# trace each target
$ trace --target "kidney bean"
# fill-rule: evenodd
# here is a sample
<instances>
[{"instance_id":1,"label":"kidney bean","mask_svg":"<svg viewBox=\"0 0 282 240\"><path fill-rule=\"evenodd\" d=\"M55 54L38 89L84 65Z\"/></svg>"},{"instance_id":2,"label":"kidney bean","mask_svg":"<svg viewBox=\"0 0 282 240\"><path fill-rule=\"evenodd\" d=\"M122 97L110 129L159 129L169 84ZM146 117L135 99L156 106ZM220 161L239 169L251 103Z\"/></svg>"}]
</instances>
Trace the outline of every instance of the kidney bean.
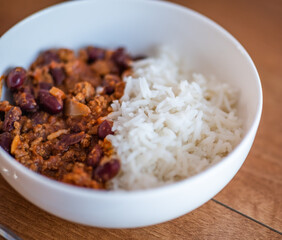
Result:
<instances>
[{"instance_id":1,"label":"kidney bean","mask_svg":"<svg viewBox=\"0 0 282 240\"><path fill-rule=\"evenodd\" d=\"M11 148L12 138L11 134L7 132L3 132L5 133L0 134L0 145L5 151L9 153Z\"/></svg>"},{"instance_id":2,"label":"kidney bean","mask_svg":"<svg viewBox=\"0 0 282 240\"><path fill-rule=\"evenodd\" d=\"M38 110L37 104L34 97L31 92L31 90L27 90L24 92L19 91L19 92L14 94L13 97L16 105L20 107L23 111L28 112L36 112L37 108Z\"/></svg>"},{"instance_id":3,"label":"kidney bean","mask_svg":"<svg viewBox=\"0 0 282 240\"><path fill-rule=\"evenodd\" d=\"M55 114L60 113L63 109L63 103L61 102L55 97L48 92L49 91L44 90L40 90L38 95L39 103L42 109L47 112L51 114Z\"/></svg>"},{"instance_id":4,"label":"kidney bean","mask_svg":"<svg viewBox=\"0 0 282 240\"><path fill-rule=\"evenodd\" d=\"M98 130L98 136L100 139L104 139L107 135L112 134L113 134L112 127L109 121L105 120L99 125Z\"/></svg>"},{"instance_id":5,"label":"kidney bean","mask_svg":"<svg viewBox=\"0 0 282 240\"><path fill-rule=\"evenodd\" d=\"M22 114L22 112L20 108L18 107L11 107L11 108L7 113L6 111L5 118L3 124L3 131L8 132L14 129L14 122L18 121L20 118Z\"/></svg>"},{"instance_id":6,"label":"kidney bean","mask_svg":"<svg viewBox=\"0 0 282 240\"><path fill-rule=\"evenodd\" d=\"M88 59L88 63L91 63L97 61L95 60L100 60L105 58L105 50L101 48L92 47L88 47L86 51L87 51Z\"/></svg>"},{"instance_id":7,"label":"kidney bean","mask_svg":"<svg viewBox=\"0 0 282 240\"><path fill-rule=\"evenodd\" d=\"M61 139L57 144L57 149L62 150L67 150L67 148L71 145L78 143L85 137L85 133L83 132L78 133L66 134L62 135Z\"/></svg>"},{"instance_id":8,"label":"kidney bean","mask_svg":"<svg viewBox=\"0 0 282 240\"><path fill-rule=\"evenodd\" d=\"M103 151L100 145L96 144L88 155L87 160L87 164L90 166L94 167L98 166L99 163L103 155Z\"/></svg>"},{"instance_id":9,"label":"kidney bean","mask_svg":"<svg viewBox=\"0 0 282 240\"><path fill-rule=\"evenodd\" d=\"M130 67L131 65L131 60L130 56L126 53L124 48L118 48L114 53L113 52L112 59L117 65L120 69L122 71Z\"/></svg>"},{"instance_id":10,"label":"kidney bean","mask_svg":"<svg viewBox=\"0 0 282 240\"><path fill-rule=\"evenodd\" d=\"M109 95L111 95L113 92L114 94L115 88L114 86L107 86L103 89L105 89L105 93Z\"/></svg>"},{"instance_id":11,"label":"kidney bean","mask_svg":"<svg viewBox=\"0 0 282 240\"><path fill-rule=\"evenodd\" d=\"M40 82L39 84L39 88L45 90L50 90L52 88L52 84L47 82Z\"/></svg>"},{"instance_id":12,"label":"kidney bean","mask_svg":"<svg viewBox=\"0 0 282 240\"><path fill-rule=\"evenodd\" d=\"M117 159L114 158L109 161L99 166L93 170L93 176L92 174L93 179L94 179L99 182L105 182L115 177L118 173L120 169L120 161Z\"/></svg>"},{"instance_id":13,"label":"kidney bean","mask_svg":"<svg viewBox=\"0 0 282 240\"><path fill-rule=\"evenodd\" d=\"M5 117L5 112L0 111L0 120L3 121L4 121Z\"/></svg>"},{"instance_id":14,"label":"kidney bean","mask_svg":"<svg viewBox=\"0 0 282 240\"><path fill-rule=\"evenodd\" d=\"M60 62L60 59L56 51L52 50L48 50L46 51L41 54L42 60L42 65L47 65L51 63L52 61L56 62Z\"/></svg>"},{"instance_id":15,"label":"kidney bean","mask_svg":"<svg viewBox=\"0 0 282 240\"><path fill-rule=\"evenodd\" d=\"M65 79L66 77L66 75L64 69L61 67L55 67L57 68L52 68L50 69L50 73L52 76L54 80L56 86L57 85L61 85Z\"/></svg>"},{"instance_id":16,"label":"kidney bean","mask_svg":"<svg viewBox=\"0 0 282 240\"><path fill-rule=\"evenodd\" d=\"M75 144L79 142L85 137L85 133L83 132L79 132L81 133L64 134L61 139L61 142L68 144L66 145L71 145Z\"/></svg>"},{"instance_id":17,"label":"kidney bean","mask_svg":"<svg viewBox=\"0 0 282 240\"><path fill-rule=\"evenodd\" d=\"M16 67L9 72L7 76L6 81L8 88L12 90L13 91L17 89L23 85L27 77L27 73L26 70L20 67Z\"/></svg>"}]
</instances>

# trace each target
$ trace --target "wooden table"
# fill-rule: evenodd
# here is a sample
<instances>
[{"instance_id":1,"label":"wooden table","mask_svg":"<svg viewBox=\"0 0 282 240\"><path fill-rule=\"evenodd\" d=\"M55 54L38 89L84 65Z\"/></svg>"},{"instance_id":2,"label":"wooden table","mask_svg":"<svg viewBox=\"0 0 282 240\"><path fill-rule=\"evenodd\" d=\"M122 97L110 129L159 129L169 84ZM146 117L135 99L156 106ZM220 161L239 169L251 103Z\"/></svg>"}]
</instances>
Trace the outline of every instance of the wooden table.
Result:
<instances>
[{"instance_id":1,"label":"wooden table","mask_svg":"<svg viewBox=\"0 0 282 240\"><path fill-rule=\"evenodd\" d=\"M115 230L87 227L62 220L43 211L25 200L6 183L0 175L0 222L14 231L23 239L112 239L282 239L282 109L282 0L239 0L235 1L221 0L175 0L175 2L193 9L209 17L221 25L240 41L254 60L261 78L264 96L264 108L261 123L253 146L250 153L243 166L233 180L229 183L227 187L211 200L196 210L177 219L161 224L144 228ZM0 0L0 35L17 22L32 13L47 6L60 2L60 0Z\"/></svg>"}]
</instances>

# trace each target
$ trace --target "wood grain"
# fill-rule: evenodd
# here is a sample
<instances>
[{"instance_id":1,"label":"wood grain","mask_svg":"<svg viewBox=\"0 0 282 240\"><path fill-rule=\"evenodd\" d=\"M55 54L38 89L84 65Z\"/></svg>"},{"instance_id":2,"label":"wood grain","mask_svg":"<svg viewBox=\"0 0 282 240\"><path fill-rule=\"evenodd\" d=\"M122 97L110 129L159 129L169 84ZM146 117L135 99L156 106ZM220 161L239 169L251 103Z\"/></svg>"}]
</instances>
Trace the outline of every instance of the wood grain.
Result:
<instances>
[{"instance_id":1,"label":"wood grain","mask_svg":"<svg viewBox=\"0 0 282 240\"><path fill-rule=\"evenodd\" d=\"M281 80L282 72L282 1L256 1L252 0L248 1L241 0L232 2L232 4L221 1L190 1L185 2L185 5L194 9L210 17L231 32L243 45L249 53L256 65L261 78L263 88L264 100L264 108L261 122L257 136L252 149L245 163L242 168L231 183L219 194L214 198L249 216L262 222L267 225L282 231L282 153L281 149L282 145L282 113L281 102L282 84ZM182 4L184 1L174 1Z\"/></svg>"},{"instance_id":2,"label":"wood grain","mask_svg":"<svg viewBox=\"0 0 282 240\"><path fill-rule=\"evenodd\" d=\"M11 27L21 20L35 12L49 6L53 5L57 3L62 2L62 0L42 0L38 1L34 0L0 0L0 36L5 32Z\"/></svg>"},{"instance_id":3,"label":"wood grain","mask_svg":"<svg viewBox=\"0 0 282 240\"><path fill-rule=\"evenodd\" d=\"M281 239L282 223L282 118L281 98L282 86L282 0L247 0L228 1L222 0L174 0L173 2L189 7L211 18L225 28L240 41L254 60L261 78L264 96L264 107L262 119L256 139L249 155L243 166L229 185L212 200L196 210L179 218L166 223L144 228L115 230L111 229L93 228L71 223L51 215L39 209L28 202L17 193L0 177L0 222L13 230L24 239L134 239ZM57 0L43 0L39 1L33 0L0 0L0 36L14 24L25 17L45 7L61 1Z\"/></svg>"},{"instance_id":4,"label":"wood grain","mask_svg":"<svg viewBox=\"0 0 282 240\"><path fill-rule=\"evenodd\" d=\"M110 229L94 228L68 222L51 215L39 209L25 200L9 186L1 176L0 181L0 196L1 200L0 209L0 222L5 223L7 227L11 228L21 237L28 240L63 239L73 240L78 239L280 239L279 234L264 227L216 203L212 200L196 210L179 218L166 223L148 227L135 229Z\"/></svg>"}]
</instances>

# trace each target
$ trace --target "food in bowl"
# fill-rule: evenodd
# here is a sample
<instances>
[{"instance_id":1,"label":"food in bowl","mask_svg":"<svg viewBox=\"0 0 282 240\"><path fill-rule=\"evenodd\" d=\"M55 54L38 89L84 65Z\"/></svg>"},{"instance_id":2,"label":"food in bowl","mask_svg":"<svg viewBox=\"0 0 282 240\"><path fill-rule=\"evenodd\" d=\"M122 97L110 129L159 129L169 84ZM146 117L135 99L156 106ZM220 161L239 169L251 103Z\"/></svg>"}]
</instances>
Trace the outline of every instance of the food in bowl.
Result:
<instances>
[{"instance_id":1,"label":"food in bowl","mask_svg":"<svg viewBox=\"0 0 282 240\"><path fill-rule=\"evenodd\" d=\"M13 188L32 203L50 213L70 221L96 227L123 228L142 227L167 221L192 211L206 202L222 190L235 175L242 165L252 145L259 124L262 107L262 94L260 80L254 64L248 54L239 42L221 27L206 17L188 9L165 1L125 0L110 0L105 1L93 0L89 1L69 1L39 12L18 24L1 37L0 44L0 72L4 73L9 67L20 66L27 68L35 58L35 54L44 49L60 46L76 49L95 43L99 46L106 46L113 49L120 45L125 46L132 55L144 54L152 57L152 46L171 45L185 62L188 69L192 71L202 73L208 80L211 73L238 90L239 94L237 108L239 117L242 121L243 134L240 142L233 151L216 164L187 179L156 188L138 191L97 191L69 185L54 181L30 171L12 158L4 150L0 148L0 170L3 177ZM11 100L6 87L3 86L2 100ZM64 21L57 20L64 16Z\"/></svg>"},{"instance_id":2,"label":"food in bowl","mask_svg":"<svg viewBox=\"0 0 282 240\"><path fill-rule=\"evenodd\" d=\"M122 96L125 84L122 80L122 75L130 71L132 59L122 47L114 51L90 46L80 50L77 57L71 49L53 49L42 52L30 67L28 71L20 67L12 68L5 78L7 86L12 93L14 106L7 101L0 102L0 111L2 115L1 125L0 144L5 150L13 155L17 161L32 170L53 179L79 186L100 189L104 189L107 181L115 176L120 168L120 160L115 156L115 152L106 136L114 133L111 131L112 123L104 118L112 111L111 103Z\"/></svg>"},{"instance_id":3,"label":"food in bowl","mask_svg":"<svg viewBox=\"0 0 282 240\"><path fill-rule=\"evenodd\" d=\"M241 123L236 114L237 91L227 84L220 82L213 78L207 80L203 75L186 73L177 54L171 48L159 48L157 56L133 62L131 57L121 48L114 51L91 47L80 50L78 57L70 49L47 50L40 55L27 71L20 67L13 68L6 77L7 86L12 91L15 107L6 101L0 102L0 111L6 114L2 122L1 146L13 155L17 161L34 171L56 180L79 186L98 189L131 190L151 188L181 180L196 174L222 159L239 143L242 134Z\"/></svg>"},{"instance_id":4,"label":"food in bowl","mask_svg":"<svg viewBox=\"0 0 282 240\"><path fill-rule=\"evenodd\" d=\"M110 181L112 189L123 189L130 190L151 188L160 186L184 179L196 174L219 161L234 149L242 137L242 122L237 115L236 105L238 98L238 91L231 86L212 77L208 79L201 74L195 73L189 75L175 51L167 47L162 47L155 56L133 63L133 74L124 78L126 84L124 94L120 100L115 100L112 105L113 111L108 117L114 123L113 130L116 134L108 136L121 161L122 167L118 176Z\"/></svg>"}]
</instances>

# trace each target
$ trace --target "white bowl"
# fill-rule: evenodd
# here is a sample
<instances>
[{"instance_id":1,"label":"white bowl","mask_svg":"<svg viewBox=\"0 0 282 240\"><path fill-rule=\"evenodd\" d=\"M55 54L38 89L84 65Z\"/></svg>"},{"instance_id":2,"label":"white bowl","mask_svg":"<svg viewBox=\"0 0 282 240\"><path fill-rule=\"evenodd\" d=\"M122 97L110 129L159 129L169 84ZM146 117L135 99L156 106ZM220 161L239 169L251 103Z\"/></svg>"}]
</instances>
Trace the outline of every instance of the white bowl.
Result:
<instances>
[{"instance_id":1,"label":"white bowl","mask_svg":"<svg viewBox=\"0 0 282 240\"><path fill-rule=\"evenodd\" d=\"M239 145L222 161L197 175L177 183L155 189L129 192L108 192L79 188L54 181L33 172L21 165L0 148L0 171L7 182L23 196L37 206L59 217L75 222L93 226L117 228L139 227L163 222L185 214L195 209L216 195L233 177L242 165L251 147L259 124L262 108L262 93L260 81L257 71L250 57L244 49L229 33L209 19L195 12L177 5L160 1L136 0L94 0L68 2L43 10L27 18L8 31L0 40L0 73L4 73L8 68L16 66L28 67L41 50L56 47L63 47L75 49L94 44L110 48L125 46L132 54L149 53L151 48L157 45L164 44L173 46L185 58L187 65L192 70L207 74L212 74L229 83L240 90L240 98L238 106L240 116L243 120L244 136ZM4 87L2 99L8 97Z\"/></svg>"}]
</instances>

